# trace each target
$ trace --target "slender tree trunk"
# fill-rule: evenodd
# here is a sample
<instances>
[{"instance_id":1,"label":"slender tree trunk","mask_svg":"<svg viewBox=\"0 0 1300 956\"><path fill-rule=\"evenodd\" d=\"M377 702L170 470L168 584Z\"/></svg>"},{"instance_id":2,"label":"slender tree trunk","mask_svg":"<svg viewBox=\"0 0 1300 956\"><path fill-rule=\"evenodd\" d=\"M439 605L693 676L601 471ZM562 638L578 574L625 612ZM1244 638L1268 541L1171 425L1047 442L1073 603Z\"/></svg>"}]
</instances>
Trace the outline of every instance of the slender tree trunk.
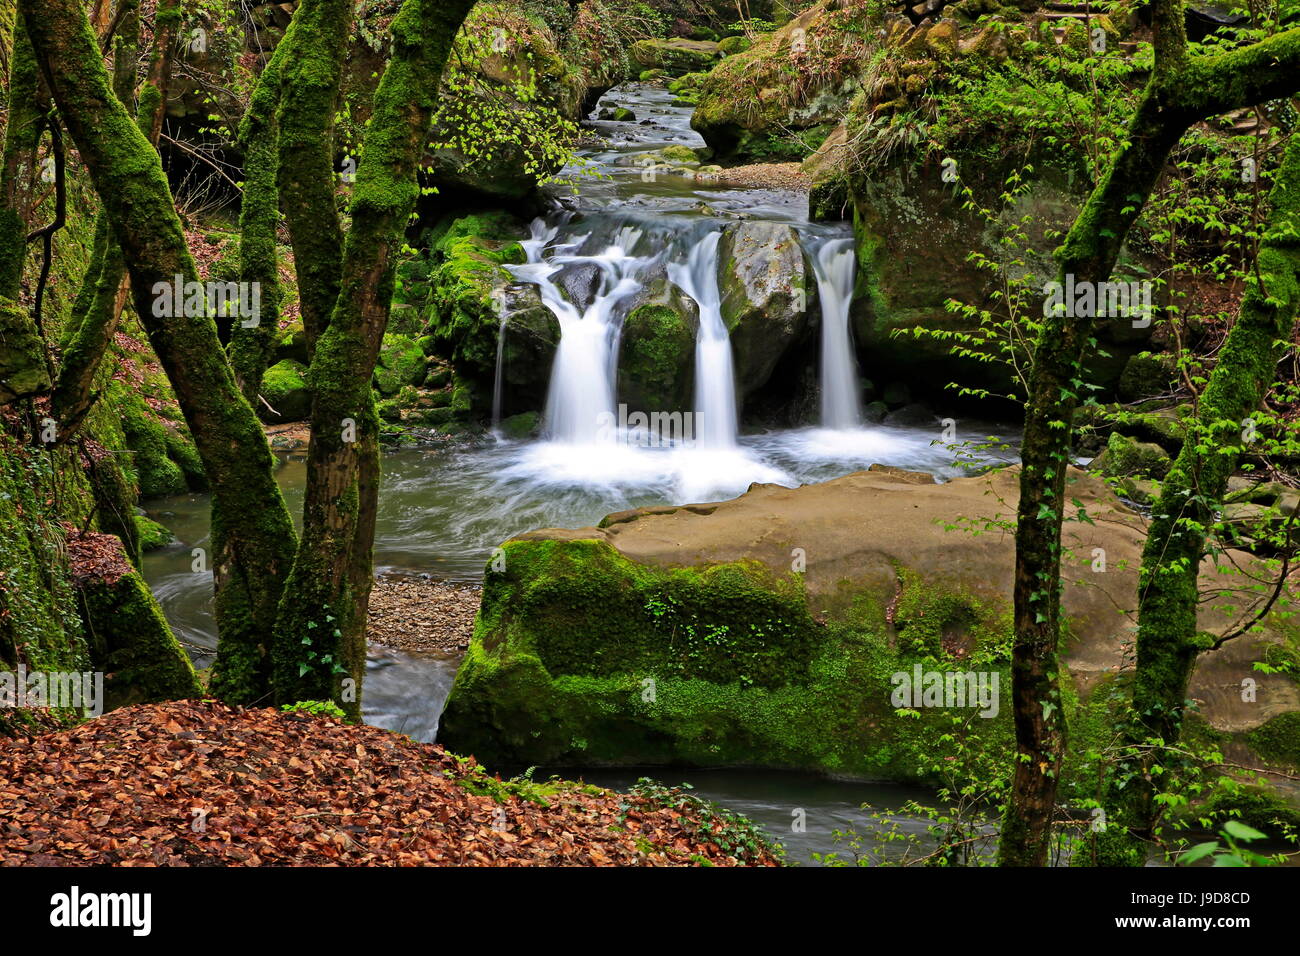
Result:
<instances>
[{"instance_id":1,"label":"slender tree trunk","mask_svg":"<svg viewBox=\"0 0 1300 956\"><path fill-rule=\"evenodd\" d=\"M344 54L351 25L353 4L350 0L304 0L294 18L294 55L283 62L278 127L280 200L292 242L304 330L309 357L314 354L315 343L329 321L339 291L343 238L336 202L334 159L334 117L338 100Z\"/></svg>"},{"instance_id":2,"label":"slender tree trunk","mask_svg":"<svg viewBox=\"0 0 1300 956\"><path fill-rule=\"evenodd\" d=\"M1060 625L1060 543L1067 498L1065 484L1072 419L1083 386L1083 360L1095 345L1093 318L1045 315L1034 358L1023 439L1014 590L1013 704L1018 759L999 847L1000 865L1041 866L1046 862L1065 736L1057 653ZM1142 204L1128 197L1148 195L1183 129L1160 122L1159 92L1154 85L1147 90L1129 126L1126 144L1083 208L1062 249L1059 282L1073 276L1075 284L1106 281Z\"/></svg>"},{"instance_id":3,"label":"slender tree trunk","mask_svg":"<svg viewBox=\"0 0 1300 956\"><path fill-rule=\"evenodd\" d=\"M473 0L407 0L392 25L393 55L378 87L358 167L351 208L352 227L346 241L339 294L329 323L317 344L309 376L314 395L303 534L276 630L276 689L279 700L333 697L353 716L360 714L360 686L365 664L365 623L372 578L372 550L379 476L378 425L370 383L388 318L396 257L419 191L416 177L424 152L442 70L457 31L473 5Z\"/></svg>"},{"instance_id":4,"label":"slender tree trunk","mask_svg":"<svg viewBox=\"0 0 1300 956\"><path fill-rule=\"evenodd\" d=\"M244 182L240 221L240 275L243 282L256 283L259 289L260 311L257 324L251 327L237 321L232 331L229 353L236 380L249 403L256 408L263 377L278 335L281 296L276 236L279 217L277 119L281 90L283 62L292 55L295 44L297 17L301 15L301 7L260 76L250 100L249 108L241 124L240 137L244 155Z\"/></svg>"},{"instance_id":5,"label":"slender tree trunk","mask_svg":"<svg viewBox=\"0 0 1300 956\"><path fill-rule=\"evenodd\" d=\"M51 400L51 415L59 424L60 440L65 441L76 432L94 400L92 388L100 363L120 324L121 312L119 292L126 278L126 264L120 246L113 237L107 214L103 209L96 218L96 247L83 281L89 288L80 290L65 337L60 372ZM113 90L119 101L129 109L134 107L139 39L138 0L120 0L114 47ZM145 129L153 122L137 110L137 122ZM98 244L102 232L103 246Z\"/></svg>"},{"instance_id":6,"label":"slender tree trunk","mask_svg":"<svg viewBox=\"0 0 1300 956\"><path fill-rule=\"evenodd\" d=\"M1282 344L1290 338L1300 306L1300 137L1292 137L1269 196L1272 207L1261 241L1256 274L1249 277L1238 318L1229 333L1199 404L1198 427L1189 433L1153 507L1139 578L1139 621L1134 701L1135 723L1126 738L1135 747L1156 739L1171 747L1180 739L1188 684L1198 655L1213 646L1214 637L1198 631L1199 574L1207 539L1240 456L1244 420L1259 408L1275 374ZM1111 784L1106 799L1108 826L1088 850L1088 862L1101 865L1143 866L1157 816L1152 782L1140 773L1120 785Z\"/></svg>"},{"instance_id":7,"label":"slender tree trunk","mask_svg":"<svg viewBox=\"0 0 1300 956\"><path fill-rule=\"evenodd\" d=\"M1066 506L1065 481L1074 413L1083 383L1083 361L1095 347L1093 318L1047 315L1036 347L1022 449L1021 494L1018 507L1013 688L1018 761L999 846L1000 865L1045 865L1064 743L1056 656L1059 638L1061 530ZM1075 284L1106 282L1126 237L1157 180L1171 150L1192 123L1227 110L1271 99L1300 84L1300 29L1219 56L1188 59L1181 0L1156 0L1152 7L1157 63L1120 149L1073 225L1060 253L1060 282L1073 275Z\"/></svg>"},{"instance_id":8,"label":"slender tree trunk","mask_svg":"<svg viewBox=\"0 0 1300 956\"><path fill-rule=\"evenodd\" d=\"M25 20L38 62L111 221L113 232L125 254L136 310L176 394L213 490L213 533L223 535L230 546L223 562L213 564L220 643L213 678L214 691L237 702L258 700L268 693L267 645L284 580L292 562L294 528L273 475L273 459L257 419L235 383L210 316L186 314L183 308L166 309L157 291L198 279L156 150L112 92L96 41L79 0L22 0Z\"/></svg>"},{"instance_id":9,"label":"slender tree trunk","mask_svg":"<svg viewBox=\"0 0 1300 956\"><path fill-rule=\"evenodd\" d=\"M0 166L0 299L18 299L27 244L26 234L24 174L30 172L43 122L38 103L38 74L35 57L24 27L20 10L17 20L9 78L8 111L2 162Z\"/></svg>"}]
</instances>

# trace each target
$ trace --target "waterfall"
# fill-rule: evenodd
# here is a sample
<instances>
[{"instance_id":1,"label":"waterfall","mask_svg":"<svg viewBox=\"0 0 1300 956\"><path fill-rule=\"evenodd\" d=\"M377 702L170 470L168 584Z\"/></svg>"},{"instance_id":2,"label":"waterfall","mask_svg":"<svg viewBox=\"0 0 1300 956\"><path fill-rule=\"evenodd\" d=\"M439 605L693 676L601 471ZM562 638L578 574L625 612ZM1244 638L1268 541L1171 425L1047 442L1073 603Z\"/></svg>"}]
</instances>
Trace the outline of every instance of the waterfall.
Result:
<instances>
[{"instance_id":1,"label":"waterfall","mask_svg":"<svg viewBox=\"0 0 1300 956\"><path fill-rule=\"evenodd\" d=\"M736 447L737 417L732 352L728 332L722 319L719 287L717 250L721 233L714 230L692 246L685 264L670 262L667 267L669 278L698 304L699 320L695 357L695 419L692 432L699 446L716 450Z\"/></svg>"},{"instance_id":2,"label":"waterfall","mask_svg":"<svg viewBox=\"0 0 1300 956\"><path fill-rule=\"evenodd\" d=\"M849 317L854 281L855 257L851 239L835 239L821 245L814 259L814 271L817 279L822 318L821 333L821 423L824 428L841 430L861 427L862 417L858 377L850 339Z\"/></svg>"},{"instance_id":3,"label":"waterfall","mask_svg":"<svg viewBox=\"0 0 1300 956\"><path fill-rule=\"evenodd\" d=\"M550 237L539 236L540 227L534 226L534 238L524 245L528 260L524 265L509 267L517 279L537 285L543 303L557 318L561 328L561 337L553 363L546 410L546 433L552 440L572 444L600 444L617 442L615 399L617 351L621 322L618 307L641 287L638 274L645 261L630 254L642 235L637 228L624 226L616 232L611 243L595 256L572 251L580 249L588 236L575 237L572 241L547 249ZM595 267L597 281L589 302L584 305L569 300L554 279L569 267Z\"/></svg>"}]
</instances>

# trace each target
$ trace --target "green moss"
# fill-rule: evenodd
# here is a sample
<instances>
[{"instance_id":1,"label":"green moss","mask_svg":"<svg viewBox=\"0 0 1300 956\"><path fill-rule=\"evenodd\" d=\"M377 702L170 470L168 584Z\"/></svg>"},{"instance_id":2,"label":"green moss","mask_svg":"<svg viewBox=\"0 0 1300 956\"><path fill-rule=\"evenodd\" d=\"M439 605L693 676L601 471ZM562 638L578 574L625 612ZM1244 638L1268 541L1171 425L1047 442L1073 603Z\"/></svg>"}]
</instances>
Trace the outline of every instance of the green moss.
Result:
<instances>
[{"instance_id":1,"label":"green moss","mask_svg":"<svg viewBox=\"0 0 1300 956\"><path fill-rule=\"evenodd\" d=\"M391 332L385 334L379 354L378 364L374 373L374 385L382 396L389 397L396 395L403 387L422 384L427 373L427 360L417 339Z\"/></svg>"},{"instance_id":2,"label":"green moss","mask_svg":"<svg viewBox=\"0 0 1300 956\"><path fill-rule=\"evenodd\" d=\"M84 670L89 658L62 552L63 530L48 491L56 477L48 456L23 449L8 435L0 433L0 665L12 668L21 662L34 670Z\"/></svg>"},{"instance_id":3,"label":"green moss","mask_svg":"<svg viewBox=\"0 0 1300 956\"><path fill-rule=\"evenodd\" d=\"M176 539L174 534L164 526L142 515L134 515L134 521L138 536L141 550L147 552L160 549L174 543Z\"/></svg>"},{"instance_id":4,"label":"green moss","mask_svg":"<svg viewBox=\"0 0 1300 956\"><path fill-rule=\"evenodd\" d=\"M147 497L164 496L184 493L188 488L184 471L168 454L168 434L166 428L138 394L125 388L113 388L111 394L115 405L121 416L123 433L127 446L133 454L135 470L138 476L140 495Z\"/></svg>"},{"instance_id":5,"label":"green moss","mask_svg":"<svg viewBox=\"0 0 1300 956\"><path fill-rule=\"evenodd\" d=\"M632 563L603 541L508 541L500 556L505 570L488 574L474 637L443 717L440 739L450 748L503 764L570 763L676 763L796 767L827 772L901 779L921 779L946 717L939 709L920 709L915 716L898 717L891 702L892 676L918 659L893 648L883 609L860 597L835 620L821 625L810 616L801 578L778 575L756 562L734 562L699 568L661 568ZM1005 707L995 719L978 722L996 747L1009 745L1010 715ZM1010 685L1004 662L980 665L1000 672L1004 699Z\"/></svg>"},{"instance_id":6,"label":"green moss","mask_svg":"<svg viewBox=\"0 0 1300 956\"><path fill-rule=\"evenodd\" d=\"M751 48L753 44L747 37L737 36L723 38L719 43L719 51L725 56L729 56L743 53Z\"/></svg>"},{"instance_id":7,"label":"green moss","mask_svg":"<svg viewBox=\"0 0 1300 956\"><path fill-rule=\"evenodd\" d=\"M1167 453L1158 445L1140 442L1122 435L1114 431L1109 437L1105 451L1097 459L1093 465L1108 477L1121 478L1148 478L1161 479L1170 471L1171 461Z\"/></svg>"},{"instance_id":8,"label":"green moss","mask_svg":"<svg viewBox=\"0 0 1300 956\"><path fill-rule=\"evenodd\" d=\"M284 421L294 421L305 420L311 413L311 395L306 378L306 365L291 359L284 359L267 369L262 381L261 394L274 411L274 415L265 405L259 406L259 413L265 420Z\"/></svg>"},{"instance_id":9,"label":"green moss","mask_svg":"<svg viewBox=\"0 0 1300 956\"><path fill-rule=\"evenodd\" d=\"M1256 752L1267 761L1300 770L1300 712L1289 712L1275 716L1262 725L1248 732L1245 739Z\"/></svg>"},{"instance_id":10,"label":"green moss","mask_svg":"<svg viewBox=\"0 0 1300 956\"><path fill-rule=\"evenodd\" d=\"M7 300L0 301L0 405L48 391L51 386L51 377L46 363L44 347L33 322L26 310Z\"/></svg>"},{"instance_id":11,"label":"green moss","mask_svg":"<svg viewBox=\"0 0 1300 956\"><path fill-rule=\"evenodd\" d=\"M174 699L199 695L200 689L196 675L188 656L180 646L148 587L137 572L131 571L112 584L94 580L78 585L79 600L97 666L109 674L104 688L108 705L112 707L133 703Z\"/></svg>"},{"instance_id":12,"label":"green moss","mask_svg":"<svg viewBox=\"0 0 1300 956\"><path fill-rule=\"evenodd\" d=\"M643 411L677 411L689 408L695 342L691 329L678 310L666 305L648 304L637 307L626 318L620 340L619 391L632 409Z\"/></svg>"}]
</instances>

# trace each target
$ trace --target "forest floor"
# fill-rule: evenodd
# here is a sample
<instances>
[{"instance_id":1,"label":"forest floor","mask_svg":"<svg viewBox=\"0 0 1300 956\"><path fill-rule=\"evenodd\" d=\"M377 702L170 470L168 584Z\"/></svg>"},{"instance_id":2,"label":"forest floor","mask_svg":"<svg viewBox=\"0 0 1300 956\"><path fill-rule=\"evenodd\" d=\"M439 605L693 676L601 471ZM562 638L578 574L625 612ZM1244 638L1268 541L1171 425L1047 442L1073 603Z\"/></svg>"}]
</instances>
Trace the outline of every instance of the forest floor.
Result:
<instances>
[{"instance_id":1,"label":"forest floor","mask_svg":"<svg viewBox=\"0 0 1300 956\"><path fill-rule=\"evenodd\" d=\"M468 648L481 598L482 587L471 584L457 584L406 576L386 576L376 581L370 596L367 635L369 642L408 651L436 651L463 653Z\"/></svg>"},{"instance_id":2,"label":"forest floor","mask_svg":"<svg viewBox=\"0 0 1300 956\"><path fill-rule=\"evenodd\" d=\"M780 859L748 829L675 791L623 795L580 783L508 781L490 777L472 761L386 730L298 712L235 708L213 701L182 701L122 708L70 730L0 741L0 865L649 865L779 865Z\"/></svg>"}]
</instances>

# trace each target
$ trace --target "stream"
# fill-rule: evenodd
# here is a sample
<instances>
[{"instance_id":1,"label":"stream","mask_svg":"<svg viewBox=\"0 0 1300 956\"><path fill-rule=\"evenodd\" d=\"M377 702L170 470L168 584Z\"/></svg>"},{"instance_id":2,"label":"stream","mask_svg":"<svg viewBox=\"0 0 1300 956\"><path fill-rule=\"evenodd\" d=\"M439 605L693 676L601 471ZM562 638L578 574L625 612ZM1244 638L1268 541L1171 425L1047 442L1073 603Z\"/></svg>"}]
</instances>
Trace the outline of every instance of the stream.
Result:
<instances>
[{"instance_id":1,"label":"stream","mask_svg":"<svg viewBox=\"0 0 1300 956\"><path fill-rule=\"evenodd\" d=\"M613 104L631 109L636 120L591 122L603 143L579 152L578 194L555 187L556 210L532 225L527 264L513 267L517 281L534 283L561 323L562 338L553 367L544 438L435 448L407 448L386 453L375 540L376 573L418 574L449 581L478 582L493 548L512 535L539 528L590 526L609 513L635 507L729 499L757 480L794 486L836 477L880 463L952 477L962 473L935 427L863 426L848 319L854 263L845 225L808 223L805 195L790 192L706 186L680 175L645 176L634 155L674 144L703 146L689 125L691 108L674 106L666 89L633 83L608 93L592 115ZM716 269L718 236L735 215L791 223L798 231L818 285L823 316L821 426L746 434L737 425L729 339L718 315ZM695 410L701 424L692 442L637 443L621 429L597 429L598 413L613 414L621 308L651 274L665 275L700 306ZM833 831L862 823L864 802L885 813L928 794L907 787L834 780L809 774L752 770L561 771L622 790L647 774L670 784L689 781L697 794L751 817L785 845L790 860L807 864L810 853L834 851ZM210 574L193 571L191 549L208 546L208 496L192 494L146 501L147 513L175 533L179 543L145 556L145 574L171 624L199 667L209 667L215 648ZM453 655L418 654L371 646L364 686L364 719L370 723L432 742L459 660ZM279 455L278 478L292 514L300 513L305 483L304 456ZM1005 425L963 422L966 438L1014 437ZM903 832L924 833L924 820L893 815ZM801 812L803 829L791 826Z\"/></svg>"}]
</instances>

